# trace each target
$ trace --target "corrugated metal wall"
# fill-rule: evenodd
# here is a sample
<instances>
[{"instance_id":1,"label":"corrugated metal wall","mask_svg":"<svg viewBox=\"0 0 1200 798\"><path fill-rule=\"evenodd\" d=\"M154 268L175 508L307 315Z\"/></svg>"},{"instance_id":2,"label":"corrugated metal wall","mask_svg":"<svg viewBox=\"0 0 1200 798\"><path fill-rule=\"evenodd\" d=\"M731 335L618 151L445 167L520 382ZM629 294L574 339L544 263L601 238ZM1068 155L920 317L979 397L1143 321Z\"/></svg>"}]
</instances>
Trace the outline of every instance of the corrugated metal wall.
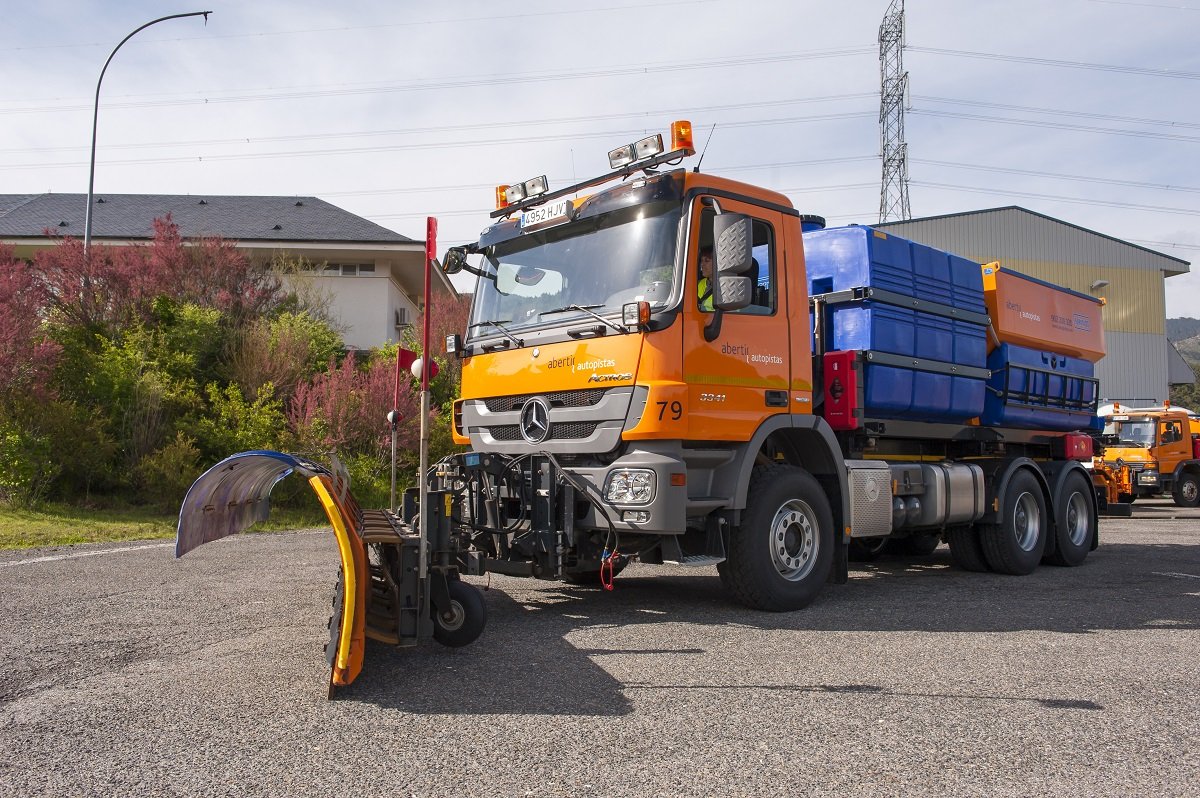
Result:
<instances>
[{"instance_id":1,"label":"corrugated metal wall","mask_svg":"<svg viewBox=\"0 0 1200 798\"><path fill-rule=\"evenodd\" d=\"M887 231L982 262L998 261L1008 268L1106 300L1104 315L1108 353L1098 366L1101 396L1120 401L1147 400L1163 401L1167 395L1164 274L1187 272L1187 266L1171 258L1107 236L1014 207L880 225ZM1107 285L1092 289L1096 281L1107 281Z\"/></svg>"},{"instance_id":2,"label":"corrugated metal wall","mask_svg":"<svg viewBox=\"0 0 1200 798\"><path fill-rule=\"evenodd\" d=\"M1168 398L1168 370L1165 335L1116 332L1106 332L1106 355L1097 365L1097 376L1100 381L1100 396L1103 403L1115 401L1125 404L1138 405L1160 404Z\"/></svg>"}]
</instances>

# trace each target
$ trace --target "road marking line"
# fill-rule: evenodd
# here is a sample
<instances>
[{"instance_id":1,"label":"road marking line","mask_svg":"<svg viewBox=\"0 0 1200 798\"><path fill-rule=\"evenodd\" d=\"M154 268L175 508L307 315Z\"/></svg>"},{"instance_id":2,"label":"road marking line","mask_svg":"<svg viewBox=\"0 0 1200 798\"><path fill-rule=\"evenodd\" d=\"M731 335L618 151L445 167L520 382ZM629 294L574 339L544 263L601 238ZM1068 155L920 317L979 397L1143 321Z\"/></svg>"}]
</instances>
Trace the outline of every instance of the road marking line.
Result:
<instances>
[{"instance_id":1,"label":"road marking line","mask_svg":"<svg viewBox=\"0 0 1200 798\"><path fill-rule=\"evenodd\" d=\"M1152 572L1153 575L1157 575L1176 578L1195 579L1200 581L1200 575L1196 575L1176 572Z\"/></svg>"},{"instance_id":2,"label":"road marking line","mask_svg":"<svg viewBox=\"0 0 1200 798\"><path fill-rule=\"evenodd\" d=\"M97 550L67 554L39 557L13 561L0 562L0 568L30 564L65 560L78 558L149 549L173 547L175 542L165 543Z\"/></svg>"}]
</instances>

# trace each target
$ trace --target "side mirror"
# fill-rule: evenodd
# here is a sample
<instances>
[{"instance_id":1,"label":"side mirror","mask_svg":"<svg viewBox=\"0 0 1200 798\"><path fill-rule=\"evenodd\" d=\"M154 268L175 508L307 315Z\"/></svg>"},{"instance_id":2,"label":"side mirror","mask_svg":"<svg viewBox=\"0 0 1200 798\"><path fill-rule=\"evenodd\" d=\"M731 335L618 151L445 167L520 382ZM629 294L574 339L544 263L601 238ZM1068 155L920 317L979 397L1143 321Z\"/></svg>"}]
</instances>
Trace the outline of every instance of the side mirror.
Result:
<instances>
[{"instance_id":1,"label":"side mirror","mask_svg":"<svg viewBox=\"0 0 1200 798\"><path fill-rule=\"evenodd\" d=\"M457 247L452 247L447 252L442 264L442 270L445 274L450 275L460 272L467 264L465 248Z\"/></svg>"},{"instance_id":2,"label":"side mirror","mask_svg":"<svg viewBox=\"0 0 1200 798\"><path fill-rule=\"evenodd\" d=\"M714 256L713 305L715 309L732 311L746 307L751 303L753 295L752 279L745 274L752 268L752 220L746 215L734 213L723 213L714 217Z\"/></svg>"}]
</instances>

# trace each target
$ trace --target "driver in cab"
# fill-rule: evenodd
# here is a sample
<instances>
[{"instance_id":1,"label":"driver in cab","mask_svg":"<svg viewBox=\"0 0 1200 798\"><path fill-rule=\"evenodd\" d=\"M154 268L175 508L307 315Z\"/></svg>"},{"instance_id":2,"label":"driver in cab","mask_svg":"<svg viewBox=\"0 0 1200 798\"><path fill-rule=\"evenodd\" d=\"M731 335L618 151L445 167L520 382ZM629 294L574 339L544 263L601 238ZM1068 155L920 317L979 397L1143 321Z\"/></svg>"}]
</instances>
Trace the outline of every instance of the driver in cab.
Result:
<instances>
[{"instance_id":1,"label":"driver in cab","mask_svg":"<svg viewBox=\"0 0 1200 798\"><path fill-rule=\"evenodd\" d=\"M700 276L698 282L698 308L703 311L713 311L712 273L713 269L713 252L711 247L701 247L699 255L699 268Z\"/></svg>"}]
</instances>

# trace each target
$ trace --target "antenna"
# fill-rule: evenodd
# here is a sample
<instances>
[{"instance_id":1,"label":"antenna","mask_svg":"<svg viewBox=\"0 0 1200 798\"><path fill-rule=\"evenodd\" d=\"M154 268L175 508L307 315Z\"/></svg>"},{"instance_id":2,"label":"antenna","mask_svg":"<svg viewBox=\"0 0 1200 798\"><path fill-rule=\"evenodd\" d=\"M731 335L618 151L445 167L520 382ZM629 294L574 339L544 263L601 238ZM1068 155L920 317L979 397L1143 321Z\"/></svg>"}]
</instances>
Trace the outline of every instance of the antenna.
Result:
<instances>
[{"instance_id":1,"label":"antenna","mask_svg":"<svg viewBox=\"0 0 1200 798\"><path fill-rule=\"evenodd\" d=\"M697 162L693 170L694 174L700 172L700 167L716 127L716 123L714 123L707 138L703 149L701 152L700 158Z\"/></svg>"},{"instance_id":2,"label":"antenna","mask_svg":"<svg viewBox=\"0 0 1200 798\"><path fill-rule=\"evenodd\" d=\"M911 219L908 185L907 145L904 139L904 102L907 91L908 73L904 71L902 55L905 44L904 33L904 0L891 0L879 29L881 84L880 123L882 170L879 222Z\"/></svg>"}]
</instances>

